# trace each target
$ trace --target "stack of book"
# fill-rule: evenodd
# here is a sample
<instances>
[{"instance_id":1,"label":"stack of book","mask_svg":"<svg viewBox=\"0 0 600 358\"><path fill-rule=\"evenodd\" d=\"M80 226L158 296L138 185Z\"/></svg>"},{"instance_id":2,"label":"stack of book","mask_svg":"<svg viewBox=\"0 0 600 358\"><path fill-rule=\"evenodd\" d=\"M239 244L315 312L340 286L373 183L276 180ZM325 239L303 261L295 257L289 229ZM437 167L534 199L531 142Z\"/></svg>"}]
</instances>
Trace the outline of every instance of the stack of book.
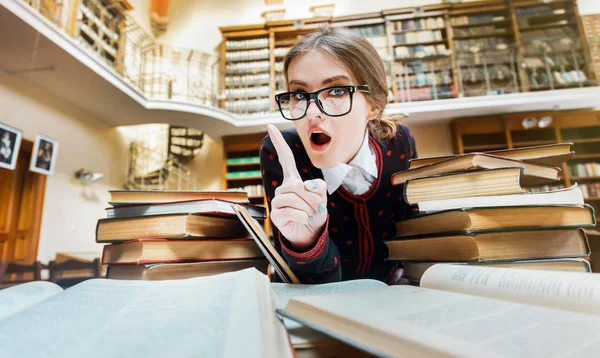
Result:
<instances>
[{"instance_id":1,"label":"stack of book","mask_svg":"<svg viewBox=\"0 0 600 358\"><path fill-rule=\"evenodd\" d=\"M250 215L259 220L267 218L264 207L249 205L247 193L240 191L124 191L111 191L111 206L106 210L107 218L99 220L96 229L96 243L109 243L103 248L102 263L108 265L107 277L114 279L130 279L153 280L178 279L211 275L254 267L265 274L268 264L260 249L249 235L248 231L236 215L232 203L236 203L245 207Z\"/></svg>"},{"instance_id":2,"label":"stack of book","mask_svg":"<svg viewBox=\"0 0 600 358\"><path fill-rule=\"evenodd\" d=\"M595 226L595 217L592 207L584 203L581 191L576 185L557 191L529 192L526 187L555 182L562 178L559 166L573 156L570 142L552 145L531 147L510 150L411 160L408 170L394 174L391 181L396 185L403 185L404 198L418 214L408 219L396 223L396 235L393 240L386 242L389 252L388 259L404 262L405 276L418 282L421 274L435 262L448 262L523 268L578 271L590 271L590 265L584 258L590 254L589 244L582 228Z\"/></svg>"}]
</instances>

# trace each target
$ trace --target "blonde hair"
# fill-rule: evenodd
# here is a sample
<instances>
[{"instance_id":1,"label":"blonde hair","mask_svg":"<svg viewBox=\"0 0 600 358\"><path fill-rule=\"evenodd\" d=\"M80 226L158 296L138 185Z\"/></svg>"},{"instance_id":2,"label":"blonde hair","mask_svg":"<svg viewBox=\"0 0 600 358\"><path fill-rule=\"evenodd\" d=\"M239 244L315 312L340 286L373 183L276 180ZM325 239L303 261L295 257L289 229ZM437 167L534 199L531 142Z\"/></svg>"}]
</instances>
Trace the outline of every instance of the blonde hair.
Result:
<instances>
[{"instance_id":1,"label":"blonde hair","mask_svg":"<svg viewBox=\"0 0 600 358\"><path fill-rule=\"evenodd\" d=\"M370 135L379 140L388 140L394 137L396 133L396 123L389 119L382 118L382 114L388 101L388 92L386 75L382 60L373 45L363 37L349 30L341 28L330 28L327 24L318 30L300 39L287 54L284 60L284 75L288 84L288 69L291 62L294 58L306 52L317 50L323 51L343 64L357 81L356 85L367 85L370 93L364 93L367 99L377 110L375 118L369 121L367 125Z\"/></svg>"}]
</instances>

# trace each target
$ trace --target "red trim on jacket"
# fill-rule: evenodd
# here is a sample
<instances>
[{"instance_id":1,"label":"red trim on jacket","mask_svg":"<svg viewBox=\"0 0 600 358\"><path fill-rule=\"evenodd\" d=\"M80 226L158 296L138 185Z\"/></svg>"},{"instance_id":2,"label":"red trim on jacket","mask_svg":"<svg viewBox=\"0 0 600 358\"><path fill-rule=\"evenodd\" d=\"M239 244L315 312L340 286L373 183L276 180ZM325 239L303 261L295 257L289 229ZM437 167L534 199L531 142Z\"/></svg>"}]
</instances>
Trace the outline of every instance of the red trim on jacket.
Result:
<instances>
[{"instance_id":1,"label":"red trim on jacket","mask_svg":"<svg viewBox=\"0 0 600 358\"><path fill-rule=\"evenodd\" d=\"M375 153L378 175L372 183L369 189L364 194L355 195L347 191L342 185L338 190L340 197L354 205L354 210L355 218L358 224L358 240L357 244L358 248L358 264L356 272L356 276L361 276L369 271L374 253L374 242L373 237L370 231L370 219L366 205L366 201L370 199L377 191L381 182L383 173L383 154L380 144L371 137L369 137L369 142Z\"/></svg>"},{"instance_id":2,"label":"red trim on jacket","mask_svg":"<svg viewBox=\"0 0 600 358\"><path fill-rule=\"evenodd\" d=\"M327 216L323 232L317 241L317 242L313 248L305 252L301 253L294 251L286 246L285 244L280 231L278 231L278 237L282 247L286 253L295 258L305 260L310 260L318 256L322 253L326 243L328 235L329 216Z\"/></svg>"},{"instance_id":3,"label":"red trim on jacket","mask_svg":"<svg viewBox=\"0 0 600 358\"><path fill-rule=\"evenodd\" d=\"M357 235L358 243L357 241L356 245L358 248L358 264L356 270L356 276L359 277L362 271L361 268L363 260L363 256L362 243L364 236L362 226L359 219L360 213L360 206L355 204L354 205L354 214L357 224L357 228L358 232Z\"/></svg>"}]
</instances>

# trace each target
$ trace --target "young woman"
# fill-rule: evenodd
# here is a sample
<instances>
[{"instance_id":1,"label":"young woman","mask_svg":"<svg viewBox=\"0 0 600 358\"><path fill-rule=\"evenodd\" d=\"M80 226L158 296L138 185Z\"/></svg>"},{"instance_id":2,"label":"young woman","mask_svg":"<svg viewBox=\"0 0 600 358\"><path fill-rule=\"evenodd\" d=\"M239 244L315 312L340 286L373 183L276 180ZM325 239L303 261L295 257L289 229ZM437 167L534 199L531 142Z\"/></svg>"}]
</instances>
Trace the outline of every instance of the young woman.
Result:
<instances>
[{"instance_id":1,"label":"young woman","mask_svg":"<svg viewBox=\"0 0 600 358\"><path fill-rule=\"evenodd\" d=\"M399 265L385 261L385 246L383 242L395 236L395 222L406 217L408 210L400 187L391 185L392 173L408 169L408 160L417 156L412 134L406 127L395 124L382 118L388 92L383 64L374 47L364 38L347 30L323 28L296 43L284 60L284 70L289 91L275 96L281 115L293 123L295 128L280 132L275 126L268 126L269 135L264 139L260 151L261 168L277 249L303 283L319 283L362 278L370 278L393 282Z\"/></svg>"}]
</instances>

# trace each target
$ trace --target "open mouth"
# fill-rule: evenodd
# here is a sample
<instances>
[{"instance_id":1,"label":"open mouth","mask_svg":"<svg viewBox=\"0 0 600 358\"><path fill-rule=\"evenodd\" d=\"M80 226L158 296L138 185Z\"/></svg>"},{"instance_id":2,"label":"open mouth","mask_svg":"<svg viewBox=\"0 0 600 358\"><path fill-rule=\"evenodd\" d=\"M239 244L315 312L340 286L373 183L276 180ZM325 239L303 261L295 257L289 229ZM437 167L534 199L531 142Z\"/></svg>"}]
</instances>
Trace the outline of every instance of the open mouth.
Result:
<instances>
[{"instance_id":1,"label":"open mouth","mask_svg":"<svg viewBox=\"0 0 600 358\"><path fill-rule=\"evenodd\" d=\"M331 137L328 135L324 133L320 132L313 132L310 137L312 143L313 143L319 146L325 145L331 141Z\"/></svg>"}]
</instances>

